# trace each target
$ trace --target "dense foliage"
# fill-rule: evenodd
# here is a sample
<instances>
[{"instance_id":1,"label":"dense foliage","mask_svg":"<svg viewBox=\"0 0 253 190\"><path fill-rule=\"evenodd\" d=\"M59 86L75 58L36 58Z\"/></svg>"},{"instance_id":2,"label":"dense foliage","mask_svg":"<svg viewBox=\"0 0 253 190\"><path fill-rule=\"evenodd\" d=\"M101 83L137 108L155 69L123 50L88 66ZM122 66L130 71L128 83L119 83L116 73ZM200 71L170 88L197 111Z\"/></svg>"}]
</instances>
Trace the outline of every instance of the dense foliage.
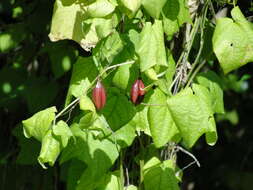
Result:
<instances>
[{"instance_id":1,"label":"dense foliage","mask_svg":"<svg viewBox=\"0 0 253 190\"><path fill-rule=\"evenodd\" d=\"M252 101L250 78L247 69L253 60L253 26L250 20L251 4L243 1L179 0L56 0L55 2L39 0L35 2L10 0L0 3L0 59L1 63L0 78L1 89L0 93L1 123L3 127L1 135L0 168L0 189L58 189L113 190L176 190L181 188L190 189L196 183L200 188L208 189L207 185L196 181L187 172L191 170L190 166L214 167L223 150L220 145L214 146L218 142L224 143L232 139L249 139L252 132L244 136L247 129L233 133L221 129L217 130L216 124L238 125L238 103L246 101L236 94L241 94ZM248 162L253 149L253 144L246 143L242 146L250 145L244 151L238 170L227 169L215 171L211 177L217 184L209 183L217 188L246 189L251 182L252 172L242 172L244 167L253 168ZM208 146L213 146L212 150L217 151L216 156L205 162L201 153L205 149L209 150ZM208 170L202 177L208 182L210 174ZM217 180L215 173L219 176L226 175L222 180ZM19 179L14 183L10 182L13 177ZM234 180L236 174L240 175L240 180ZM18 169L17 176L11 173ZM250 105L242 105L250 110ZM242 65L245 70L238 70ZM222 139L218 141L220 134Z\"/></svg>"}]
</instances>

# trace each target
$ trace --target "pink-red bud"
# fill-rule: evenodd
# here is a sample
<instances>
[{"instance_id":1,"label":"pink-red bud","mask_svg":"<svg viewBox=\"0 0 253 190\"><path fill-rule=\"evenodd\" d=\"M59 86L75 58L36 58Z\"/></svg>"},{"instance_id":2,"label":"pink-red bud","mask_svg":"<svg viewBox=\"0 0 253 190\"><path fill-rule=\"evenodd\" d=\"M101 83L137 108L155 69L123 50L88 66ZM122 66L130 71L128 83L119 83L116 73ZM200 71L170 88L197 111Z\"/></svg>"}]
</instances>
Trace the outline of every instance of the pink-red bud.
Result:
<instances>
[{"instance_id":1,"label":"pink-red bud","mask_svg":"<svg viewBox=\"0 0 253 190\"><path fill-rule=\"evenodd\" d=\"M143 81L142 83L142 80L138 79L139 80L136 80L132 86L131 91L131 100L134 104L138 105L136 104L140 104L143 99L145 94L145 92L144 88L145 88Z\"/></svg>"},{"instance_id":2,"label":"pink-red bud","mask_svg":"<svg viewBox=\"0 0 253 190\"><path fill-rule=\"evenodd\" d=\"M105 89L104 87L100 81L98 81L95 87L92 92L92 98L93 102L95 105L97 109L98 110L102 109L105 105L106 101L106 94Z\"/></svg>"}]
</instances>

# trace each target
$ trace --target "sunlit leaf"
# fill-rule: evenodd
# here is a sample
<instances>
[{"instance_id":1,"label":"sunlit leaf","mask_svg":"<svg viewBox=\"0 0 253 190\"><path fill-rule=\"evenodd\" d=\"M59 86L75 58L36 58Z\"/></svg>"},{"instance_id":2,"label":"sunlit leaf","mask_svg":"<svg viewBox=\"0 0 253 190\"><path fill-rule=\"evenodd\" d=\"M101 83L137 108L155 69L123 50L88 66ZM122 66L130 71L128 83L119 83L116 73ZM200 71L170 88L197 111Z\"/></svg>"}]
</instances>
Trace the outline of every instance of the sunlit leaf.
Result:
<instances>
[{"instance_id":1,"label":"sunlit leaf","mask_svg":"<svg viewBox=\"0 0 253 190\"><path fill-rule=\"evenodd\" d=\"M166 95L159 89L155 89L154 93L152 94L150 99L149 104L151 104L148 111L148 119L150 127L151 134L155 144L158 148L164 145L175 136L179 132L174 122L169 109L166 103Z\"/></svg>"},{"instance_id":2,"label":"sunlit leaf","mask_svg":"<svg viewBox=\"0 0 253 190\"><path fill-rule=\"evenodd\" d=\"M141 5L141 1L143 0L120 0L120 1L125 8L126 11L125 11L130 18L134 16L134 15L137 11Z\"/></svg>"},{"instance_id":3,"label":"sunlit leaf","mask_svg":"<svg viewBox=\"0 0 253 190\"><path fill-rule=\"evenodd\" d=\"M50 107L35 114L30 118L22 121L22 123L24 127L24 135L28 138L33 137L40 141L41 141L46 134L50 127L53 120L54 120L55 116L55 112L57 111L55 107Z\"/></svg>"},{"instance_id":4,"label":"sunlit leaf","mask_svg":"<svg viewBox=\"0 0 253 190\"><path fill-rule=\"evenodd\" d=\"M114 6L106 0L102 0L86 6L80 2L76 1L66 0L68 1L60 0L56 0L52 20L51 28L50 32L49 37L51 41L56 41L66 39L70 39L75 41L79 43L84 49L88 51L96 45L99 40L108 35L113 31L118 23L118 17L114 14L109 14L114 10ZM105 18L89 18L89 15L94 16L104 16L109 15ZM107 7L101 7L103 3ZM90 12L89 14L87 10L89 8ZM96 9L97 5L99 9ZM96 11L92 11L95 9Z\"/></svg>"},{"instance_id":5,"label":"sunlit leaf","mask_svg":"<svg viewBox=\"0 0 253 190\"><path fill-rule=\"evenodd\" d=\"M224 72L227 73L240 67L248 63L249 62L253 61L253 30L252 25L243 15L238 6L231 10L232 19L228 18L221 18L217 20L217 24L214 32L213 39L213 48L215 53Z\"/></svg>"},{"instance_id":6,"label":"sunlit leaf","mask_svg":"<svg viewBox=\"0 0 253 190\"><path fill-rule=\"evenodd\" d=\"M160 14L164 5L166 2L166 0L142 0L142 4L145 9L150 15L151 16L156 19L159 19Z\"/></svg>"},{"instance_id":7,"label":"sunlit leaf","mask_svg":"<svg viewBox=\"0 0 253 190\"><path fill-rule=\"evenodd\" d=\"M163 8L162 12L163 22L164 32L168 35L169 39L171 39L174 33L177 32L178 32L179 28L183 23L187 22L191 22L191 20L189 12L187 5L187 1L185 0L170 0L168 1L167 1Z\"/></svg>"},{"instance_id":8,"label":"sunlit leaf","mask_svg":"<svg viewBox=\"0 0 253 190\"><path fill-rule=\"evenodd\" d=\"M165 190L179 190L179 185L178 187L177 180L175 174L174 169L172 166L172 160L167 160L161 163L157 158L153 158L147 162L144 167L144 185L146 190L150 190L154 189L161 190L167 189Z\"/></svg>"},{"instance_id":9,"label":"sunlit leaf","mask_svg":"<svg viewBox=\"0 0 253 190\"><path fill-rule=\"evenodd\" d=\"M87 6L87 11L88 15L95 18L104 17L110 14L114 11L115 7L114 5L107 0L98 0L93 3Z\"/></svg>"},{"instance_id":10,"label":"sunlit leaf","mask_svg":"<svg viewBox=\"0 0 253 190\"><path fill-rule=\"evenodd\" d=\"M57 124L52 127L52 133L55 137L61 144L64 149L67 145L69 140L73 135L69 127L65 122L61 120L62 121L57 122Z\"/></svg>"},{"instance_id":11,"label":"sunlit leaf","mask_svg":"<svg viewBox=\"0 0 253 190\"><path fill-rule=\"evenodd\" d=\"M92 81L95 79L98 74L98 72L97 68L94 63L91 57L87 58L79 57L76 63L74 64L71 78L68 93L65 104L69 104L69 103L71 100L72 95L76 97L79 97L85 94L90 86Z\"/></svg>"},{"instance_id":12,"label":"sunlit leaf","mask_svg":"<svg viewBox=\"0 0 253 190\"><path fill-rule=\"evenodd\" d=\"M47 168L45 165L45 163L47 163L51 166L53 166L60 152L60 142L56 139L54 138L52 134L52 130L48 130L48 131L44 137L43 137L42 141L42 145L39 157L38 156L38 160L41 165L44 169L48 169Z\"/></svg>"},{"instance_id":13,"label":"sunlit leaf","mask_svg":"<svg viewBox=\"0 0 253 190\"><path fill-rule=\"evenodd\" d=\"M212 110L211 103L211 98L207 88L199 85L194 85L193 89L195 93L189 88L182 91L176 95L168 99L168 104L174 121L177 127L178 128L183 139L184 144L188 147L192 147L202 134L206 133L207 140L208 144L212 145L216 142L217 138L215 123Z\"/></svg>"},{"instance_id":14,"label":"sunlit leaf","mask_svg":"<svg viewBox=\"0 0 253 190\"><path fill-rule=\"evenodd\" d=\"M62 153L62 161L66 161L70 159L76 158L82 161L87 164L88 168L83 172L78 184L77 189L83 189L85 186L85 189L90 189L94 188L98 185L97 183L98 179L101 179L112 165L118 156L118 150L115 144L108 139L100 140L95 138L92 133L87 130L84 131L80 129L78 125L73 125L71 129L73 134L76 138L76 142L71 143Z\"/></svg>"},{"instance_id":15,"label":"sunlit leaf","mask_svg":"<svg viewBox=\"0 0 253 190\"><path fill-rule=\"evenodd\" d=\"M140 68L142 72L147 70L156 65L164 66L167 67L167 61L164 42L162 23L160 20L155 20L155 22L152 26L150 22L146 23L140 35L138 42L136 40L136 51L140 58Z\"/></svg>"}]
</instances>

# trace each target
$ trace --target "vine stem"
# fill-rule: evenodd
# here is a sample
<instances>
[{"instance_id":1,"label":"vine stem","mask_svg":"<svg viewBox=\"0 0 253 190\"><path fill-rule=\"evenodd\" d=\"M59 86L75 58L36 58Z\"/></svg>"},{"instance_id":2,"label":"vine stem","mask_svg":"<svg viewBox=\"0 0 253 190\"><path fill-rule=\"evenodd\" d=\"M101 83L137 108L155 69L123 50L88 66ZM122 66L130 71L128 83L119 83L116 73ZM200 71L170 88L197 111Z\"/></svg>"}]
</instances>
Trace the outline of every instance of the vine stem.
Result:
<instances>
[{"instance_id":1,"label":"vine stem","mask_svg":"<svg viewBox=\"0 0 253 190\"><path fill-rule=\"evenodd\" d=\"M187 75L187 79L189 79L186 85L186 89L188 87L197 73L203 65L203 63L202 65L203 61L199 66L201 66L196 68L198 69L194 70L196 66L199 62L201 54L203 49L204 43L204 32L205 22L205 18L207 13L208 7L208 2L204 8L204 12L202 16L200 27L201 27L200 36L200 45L197 56L196 57L192 65L192 67L190 71ZM190 80L189 78L190 76Z\"/></svg>"},{"instance_id":2,"label":"vine stem","mask_svg":"<svg viewBox=\"0 0 253 190\"><path fill-rule=\"evenodd\" d=\"M187 83L185 88L189 87L189 86L194 78L202 67L204 66L205 62L205 61L204 59L201 63L201 64L198 65L198 66L193 73Z\"/></svg>"},{"instance_id":3,"label":"vine stem","mask_svg":"<svg viewBox=\"0 0 253 190\"><path fill-rule=\"evenodd\" d=\"M118 64L110 66L104 69L91 83L90 88L91 88L98 79L105 73L109 70L122 66L130 64L134 64L136 62L134 61L128 61ZM63 116L63 113L72 108L77 103L80 101L80 97L79 97L74 100L67 106L55 116L55 118L53 122L53 125L55 125L56 121L56 119L60 117L62 114Z\"/></svg>"},{"instance_id":4,"label":"vine stem","mask_svg":"<svg viewBox=\"0 0 253 190\"><path fill-rule=\"evenodd\" d=\"M190 35L187 41L185 42L186 46L182 53L181 54L177 62L176 66L178 70L178 71L175 78L174 79L170 87L170 91L175 85L173 94L174 94L178 91L178 87L179 87L182 80L182 75L183 69L186 65L187 67L187 61L190 53L191 47L192 49L193 42L197 33L201 23L201 18L196 16L194 24L191 31L190 30Z\"/></svg>"},{"instance_id":5,"label":"vine stem","mask_svg":"<svg viewBox=\"0 0 253 190\"><path fill-rule=\"evenodd\" d=\"M181 62L183 60L188 59L188 58L190 51L191 48L193 44L194 39L198 30L200 23L200 19L198 16L195 20L191 33L189 38L191 39L186 43L186 47L187 46L185 50L183 50L182 54L180 56L178 61L177 62L176 66L178 66Z\"/></svg>"},{"instance_id":6,"label":"vine stem","mask_svg":"<svg viewBox=\"0 0 253 190\"><path fill-rule=\"evenodd\" d=\"M213 13L213 17L215 21L216 24L217 17L216 19L216 14L214 9L212 1L209 1L209 4L212 15Z\"/></svg>"}]
</instances>

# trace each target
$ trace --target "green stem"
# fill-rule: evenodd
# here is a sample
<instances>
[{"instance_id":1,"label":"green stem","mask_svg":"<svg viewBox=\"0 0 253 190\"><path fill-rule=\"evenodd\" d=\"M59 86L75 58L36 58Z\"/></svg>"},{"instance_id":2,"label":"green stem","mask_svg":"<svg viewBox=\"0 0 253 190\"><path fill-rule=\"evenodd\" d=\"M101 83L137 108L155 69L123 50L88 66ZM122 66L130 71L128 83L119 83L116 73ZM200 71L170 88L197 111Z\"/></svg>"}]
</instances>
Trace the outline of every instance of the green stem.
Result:
<instances>
[{"instance_id":1,"label":"green stem","mask_svg":"<svg viewBox=\"0 0 253 190\"><path fill-rule=\"evenodd\" d=\"M139 190L142 190L143 188L144 174L143 170L144 166L144 160L141 159L139 163L140 165L140 179L139 186Z\"/></svg>"},{"instance_id":2,"label":"green stem","mask_svg":"<svg viewBox=\"0 0 253 190\"><path fill-rule=\"evenodd\" d=\"M236 0L233 0L233 5L235 8L236 4Z\"/></svg>"}]
</instances>

